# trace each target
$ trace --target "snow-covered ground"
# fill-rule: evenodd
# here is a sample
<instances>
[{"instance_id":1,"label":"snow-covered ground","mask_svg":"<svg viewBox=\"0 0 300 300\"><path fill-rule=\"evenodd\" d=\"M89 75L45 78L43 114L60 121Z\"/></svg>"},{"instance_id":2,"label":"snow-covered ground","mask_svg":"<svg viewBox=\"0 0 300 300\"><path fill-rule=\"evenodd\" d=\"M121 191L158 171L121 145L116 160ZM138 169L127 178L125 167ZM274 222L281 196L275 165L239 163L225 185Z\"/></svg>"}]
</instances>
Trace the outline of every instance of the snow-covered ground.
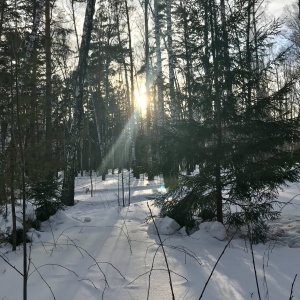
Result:
<instances>
[{"instance_id":1,"label":"snow-covered ground","mask_svg":"<svg viewBox=\"0 0 300 300\"><path fill-rule=\"evenodd\" d=\"M32 244L28 246L30 250L30 265L28 285L28 299L33 300L86 300L106 299L111 300L154 299L159 300L172 299L169 276L163 252L166 253L175 299L199 299L213 268L228 241L220 241L212 237L205 226L190 236L178 232L173 235L162 235L164 250L161 246L157 235L148 230L149 224L144 221L150 216L148 203L154 215L159 212L147 198L161 188L162 182L158 177L154 182L131 179L131 204L123 208L118 206L118 194L122 205L122 190L117 188L122 184L116 175L109 175L104 183L99 177L92 178L95 191L93 198L87 188L91 185L88 177L76 178L76 205L58 213L42 224L41 232L31 230ZM295 197L283 210L282 218L272 224L272 230L280 235L277 243L258 244L253 246L260 295L259 299L255 278L251 253L249 244L238 238L233 239L222 256L203 294L202 299L213 300L269 299L273 300L292 299L300 299L300 278L296 278L293 288L293 298L291 298L292 284L296 274L300 275L300 195L299 187L295 184L280 194L280 200L286 202ZM22 300L22 276L0 258L0 300ZM22 273L22 247L12 253L10 246L1 244L0 254ZM2 230L10 224L1 217L0 226ZM128 201L128 189L125 188L126 205Z\"/></svg>"}]
</instances>

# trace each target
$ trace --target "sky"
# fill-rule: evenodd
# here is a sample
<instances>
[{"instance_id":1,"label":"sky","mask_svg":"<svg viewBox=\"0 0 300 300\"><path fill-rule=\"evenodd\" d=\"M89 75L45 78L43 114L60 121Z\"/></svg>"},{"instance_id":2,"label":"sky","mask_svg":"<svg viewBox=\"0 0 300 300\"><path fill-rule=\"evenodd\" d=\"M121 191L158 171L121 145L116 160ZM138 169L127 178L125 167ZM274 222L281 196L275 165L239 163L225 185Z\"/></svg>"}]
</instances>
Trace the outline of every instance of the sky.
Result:
<instances>
[{"instance_id":1,"label":"sky","mask_svg":"<svg viewBox=\"0 0 300 300\"><path fill-rule=\"evenodd\" d=\"M297 3L298 0L267 0L269 12L276 17L280 17L280 16L283 12L284 8L292 5L293 4Z\"/></svg>"}]
</instances>

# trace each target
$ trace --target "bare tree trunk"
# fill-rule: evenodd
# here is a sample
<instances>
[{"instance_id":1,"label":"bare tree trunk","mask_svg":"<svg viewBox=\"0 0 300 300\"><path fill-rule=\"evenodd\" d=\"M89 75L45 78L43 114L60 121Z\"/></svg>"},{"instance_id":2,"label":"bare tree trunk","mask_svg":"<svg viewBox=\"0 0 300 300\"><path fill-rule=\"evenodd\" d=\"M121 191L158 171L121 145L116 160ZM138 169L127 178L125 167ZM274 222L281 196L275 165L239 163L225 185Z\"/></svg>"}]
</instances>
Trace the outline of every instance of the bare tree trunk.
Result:
<instances>
[{"instance_id":1,"label":"bare tree trunk","mask_svg":"<svg viewBox=\"0 0 300 300\"><path fill-rule=\"evenodd\" d=\"M149 91L150 87L150 74L149 69L150 71L149 64L149 33L148 16L148 12L149 0L145 0L145 14L144 18L145 24L145 61L146 81L146 87L145 85L146 90L145 94L147 103L147 131L150 131L151 124L151 120L150 101L150 95Z\"/></svg>"},{"instance_id":2,"label":"bare tree trunk","mask_svg":"<svg viewBox=\"0 0 300 300\"><path fill-rule=\"evenodd\" d=\"M217 128L216 147L216 151L215 160L216 158L215 167L215 178L216 197L217 217L217 221L223 223L223 204L221 174L222 147L222 134L221 111L221 91L219 83L220 71L219 61L220 57L220 38L219 25L217 19L217 6L215 2L217 0L211 0L211 14L210 21L211 25L212 41L213 68L214 74L214 89L215 93L214 97L215 115L215 123Z\"/></svg>"},{"instance_id":3,"label":"bare tree trunk","mask_svg":"<svg viewBox=\"0 0 300 300\"><path fill-rule=\"evenodd\" d=\"M83 108L83 96L84 82L87 64L88 53L90 44L92 27L93 27L93 18L95 10L95 0L88 0L86 5L85 18L83 28L83 32L82 39L79 51L79 59L76 74L74 88L74 107L73 122L71 126L70 133L70 139L74 142L69 142L67 149L67 166L64 175L63 187L62 192L62 202L67 205L74 205L74 196L75 174L75 163L77 146L77 142L79 139L79 135L82 128Z\"/></svg>"},{"instance_id":4,"label":"bare tree trunk","mask_svg":"<svg viewBox=\"0 0 300 300\"><path fill-rule=\"evenodd\" d=\"M1 42L2 30L4 17L4 13L6 4L6 0L2 0L0 6L0 40Z\"/></svg>"},{"instance_id":5,"label":"bare tree trunk","mask_svg":"<svg viewBox=\"0 0 300 300\"><path fill-rule=\"evenodd\" d=\"M131 97L131 108L132 118L134 118L134 124L138 124L137 116L135 112L134 91L134 73L133 52L132 47L131 30L129 12L127 0L124 0L125 4L126 17L127 21L128 41L129 51L130 71L130 78L131 94L130 99ZM139 179L139 175L137 170L136 151L135 143L135 139L137 128L134 128L133 136L131 148L131 153L132 157L131 157L133 169L134 176Z\"/></svg>"},{"instance_id":6,"label":"bare tree trunk","mask_svg":"<svg viewBox=\"0 0 300 300\"><path fill-rule=\"evenodd\" d=\"M6 166L7 164L5 152L6 145L6 141L8 136L8 121L9 120L4 117L0 124L1 128L0 135L1 139L0 144L1 142L1 147L0 166L0 205L6 205L7 208L7 194L6 189L7 185L6 176ZM7 214L4 215L7 216Z\"/></svg>"},{"instance_id":7,"label":"bare tree trunk","mask_svg":"<svg viewBox=\"0 0 300 300\"><path fill-rule=\"evenodd\" d=\"M76 21L74 6L74 1L76 0L71 0L72 16L72 20L74 28L75 34L76 39L77 51L79 51L79 42L77 30Z\"/></svg>"},{"instance_id":8,"label":"bare tree trunk","mask_svg":"<svg viewBox=\"0 0 300 300\"><path fill-rule=\"evenodd\" d=\"M145 0L145 14L144 18L145 22L145 60L146 82L146 90L145 95L147 103L147 121L146 134L148 141L147 158L148 168L147 173L148 171L148 180L153 180L154 176L152 168L153 168L152 163L153 165L152 156L152 147L151 126L151 116L150 95L150 66L149 61L150 63L149 42L149 23L148 25L149 19L148 15L149 5L149 0Z\"/></svg>"},{"instance_id":9,"label":"bare tree trunk","mask_svg":"<svg viewBox=\"0 0 300 300\"><path fill-rule=\"evenodd\" d=\"M27 259L27 246L26 244L27 240L27 236L25 228L26 222L26 201L25 178L25 165L23 143L23 138L21 133L20 112L19 97L22 93L24 85L21 81L19 85L18 72L18 60L16 66L16 78L15 85L16 83L17 118L18 138L19 148L21 163L22 191L22 195L23 225L23 300L27 300L27 282L28 278ZM43 13L44 7L44 0L40 0L38 3L33 22L32 29L27 42L25 54L25 59L23 68L26 68L32 55L38 30Z\"/></svg>"},{"instance_id":10,"label":"bare tree trunk","mask_svg":"<svg viewBox=\"0 0 300 300\"><path fill-rule=\"evenodd\" d=\"M46 69L46 101L45 105L46 127L46 132L45 136L46 144L45 142L46 149L45 154L47 158L51 157L52 149L52 144L51 140L52 130L51 110L52 106L52 76L51 65L52 61L51 54L51 41L50 24L51 20L50 11L50 0L45 0L45 47Z\"/></svg>"},{"instance_id":11,"label":"bare tree trunk","mask_svg":"<svg viewBox=\"0 0 300 300\"><path fill-rule=\"evenodd\" d=\"M166 12L167 24L167 43L168 61L169 81L170 103L171 116L173 121L177 121L180 117L179 108L179 106L176 100L175 89L175 84L174 63L173 42L172 33L173 35L172 24L172 0L167 0Z\"/></svg>"},{"instance_id":12,"label":"bare tree trunk","mask_svg":"<svg viewBox=\"0 0 300 300\"><path fill-rule=\"evenodd\" d=\"M16 227L16 219L15 200L16 202L15 195L15 190L14 186L15 178L15 168L16 152L16 148L14 139L15 139L13 131L15 129L12 129L11 136L10 149L9 153L10 157L10 164L9 168L10 178L10 200L12 212L12 251L15 251L17 246L16 233L17 228Z\"/></svg>"},{"instance_id":13,"label":"bare tree trunk","mask_svg":"<svg viewBox=\"0 0 300 300\"><path fill-rule=\"evenodd\" d=\"M120 13L118 5L118 1L116 1L115 4L115 9L116 27L119 45L122 55L122 62L125 74L126 93L127 95L127 115L128 119L130 118L131 114L131 100L129 82L128 75L128 71L127 67L125 54L124 49L122 45L122 42L120 30L120 26L119 13Z\"/></svg>"},{"instance_id":14,"label":"bare tree trunk","mask_svg":"<svg viewBox=\"0 0 300 300\"><path fill-rule=\"evenodd\" d=\"M247 19L246 38L246 60L248 76L247 89L247 94L246 107L249 109L251 106L251 94L252 90L251 83L249 78L252 76L251 73L252 70L251 65L251 58L250 41L250 37L251 31L250 33L251 27L251 4L252 0L248 0L247 15Z\"/></svg>"},{"instance_id":15,"label":"bare tree trunk","mask_svg":"<svg viewBox=\"0 0 300 300\"><path fill-rule=\"evenodd\" d=\"M204 88L205 88L206 99L209 99L212 92L211 70L211 68L209 60L211 53L210 55L209 36L210 27L209 20L209 2L205 2L204 5L204 35L204 54L205 52L204 61L205 84ZM209 116L213 114L213 106L211 101L207 105L206 112Z\"/></svg>"},{"instance_id":16,"label":"bare tree trunk","mask_svg":"<svg viewBox=\"0 0 300 300\"><path fill-rule=\"evenodd\" d=\"M130 67L130 74L131 92L131 108L133 113L134 111L134 105L135 107L134 100L134 73L133 54L132 45L131 34L131 30L129 12L127 0L125 0L125 6L127 22L128 38L129 53Z\"/></svg>"},{"instance_id":17,"label":"bare tree trunk","mask_svg":"<svg viewBox=\"0 0 300 300\"><path fill-rule=\"evenodd\" d=\"M187 94L188 114L188 119L191 120L193 119L192 102L191 78L191 67L189 47L188 34L188 23L186 7L184 3L182 3L183 14L183 18L184 38L184 42L186 66L186 76Z\"/></svg>"},{"instance_id":18,"label":"bare tree trunk","mask_svg":"<svg viewBox=\"0 0 300 300\"><path fill-rule=\"evenodd\" d=\"M252 9L252 14L253 30L253 34L255 49L255 71L258 77L259 75L260 68L259 61L258 41L257 39L257 28L256 24L257 20L256 19L256 15L255 2L253 2ZM263 92L263 88L260 87L259 80L257 80L256 85L256 99L262 96L263 96L264 90Z\"/></svg>"},{"instance_id":19,"label":"bare tree trunk","mask_svg":"<svg viewBox=\"0 0 300 300\"><path fill-rule=\"evenodd\" d=\"M156 60L157 70L157 92L158 100L157 98L158 110L158 117L157 115L158 121L158 127L160 127L164 125L164 108L163 87L163 83L162 64L161 51L160 34L159 5L158 0L154 0L154 20L155 28L156 56L157 62Z\"/></svg>"}]
</instances>

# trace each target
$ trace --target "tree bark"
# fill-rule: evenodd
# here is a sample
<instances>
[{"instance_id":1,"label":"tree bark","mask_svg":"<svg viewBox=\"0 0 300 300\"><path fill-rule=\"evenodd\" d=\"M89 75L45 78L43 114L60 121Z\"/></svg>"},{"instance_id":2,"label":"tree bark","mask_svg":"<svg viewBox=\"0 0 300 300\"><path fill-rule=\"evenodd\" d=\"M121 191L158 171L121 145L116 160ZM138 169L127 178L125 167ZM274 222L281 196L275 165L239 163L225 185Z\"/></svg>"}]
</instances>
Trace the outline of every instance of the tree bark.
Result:
<instances>
[{"instance_id":1,"label":"tree bark","mask_svg":"<svg viewBox=\"0 0 300 300\"><path fill-rule=\"evenodd\" d=\"M64 177L62 193L62 202L66 205L74 205L74 196L75 174L75 165L77 145L79 138L80 132L82 128L83 108L83 98L84 82L87 64L88 53L90 45L92 26L93 28L93 18L95 10L95 0L88 0L86 7L84 23L83 28L83 33L81 43L79 51L79 59L77 68L76 73L74 87L74 109L73 120L70 131L70 140L71 140L68 144L66 151L67 151L67 165L64 173Z\"/></svg>"},{"instance_id":2,"label":"tree bark","mask_svg":"<svg viewBox=\"0 0 300 300\"><path fill-rule=\"evenodd\" d=\"M147 103L147 125L146 134L148 141L147 155L148 171L147 169L148 176L148 180L152 180L154 179L153 168L152 163L153 165L152 156L152 149L151 126L151 116L150 95L150 67L149 63L150 59L149 46L149 23L148 25L149 19L148 13L149 7L149 0L145 0L145 13L144 17L145 25L145 64L146 78L145 95Z\"/></svg>"},{"instance_id":3,"label":"tree bark","mask_svg":"<svg viewBox=\"0 0 300 300\"><path fill-rule=\"evenodd\" d=\"M125 9L127 22L128 40L129 53L130 69L130 80L131 94L130 99L131 97L131 110L132 116L130 117L134 118L133 122L134 126L138 126L138 122L137 115L135 112L135 103L134 90L135 92L134 85L134 70L133 53L132 44L131 31L130 20L128 4L127 0L124 0L125 4ZM135 142L136 133L138 129L137 127L134 127L133 137L132 141L131 150L131 158L134 176L139 179L138 169L137 171L136 149Z\"/></svg>"},{"instance_id":4,"label":"tree bark","mask_svg":"<svg viewBox=\"0 0 300 300\"><path fill-rule=\"evenodd\" d=\"M45 142L46 152L45 150L46 159L51 157L52 150L51 152L52 145L51 138L52 126L51 113L52 105L51 101L52 97L52 73L51 66L52 62L51 53L51 39L50 24L51 20L50 11L50 0L45 0L45 47L46 69L46 99L45 103L46 129L45 136L46 144Z\"/></svg>"},{"instance_id":5,"label":"tree bark","mask_svg":"<svg viewBox=\"0 0 300 300\"><path fill-rule=\"evenodd\" d=\"M170 104L171 116L173 121L179 120L180 115L179 108L175 94L175 84L174 63L173 42L172 33L173 35L172 26L172 0L167 0L166 9L167 32L167 44L168 60L169 82Z\"/></svg>"},{"instance_id":6,"label":"tree bark","mask_svg":"<svg viewBox=\"0 0 300 300\"><path fill-rule=\"evenodd\" d=\"M214 97L215 115L215 125L217 129L216 137L216 141L215 158L216 159L215 166L215 179L216 199L217 217L217 221L223 223L223 203L222 190L221 171L222 149L222 133L221 110L221 92L219 83L220 75L220 68L219 64L220 56L220 36L219 25L217 21L217 6L215 2L217 0L211 0L211 14L210 21L211 25L212 41L213 68L214 76L214 89L215 93Z\"/></svg>"},{"instance_id":7,"label":"tree bark","mask_svg":"<svg viewBox=\"0 0 300 300\"><path fill-rule=\"evenodd\" d=\"M6 0L2 0L0 6L0 42L1 40L2 32L4 17L4 13L6 4Z\"/></svg>"},{"instance_id":8,"label":"tree bark","mask_svg":"<svg viewBox=\"0 0 300 300\"><path fill-rule=\"evenodd\" d=\"M24 87L22 80L19 84L18 73L18 60L16 66L16 89L17 111L17 116L18 138L19 147L21 162L21 166L22 188L22 197L23 205L22 203L23 217L23 300L27 300L27 282L28 278L27 259L27 247L26 243L27 241L27 237L25 228L26 222L26 211L25 176L25 164L24 155L23 142L21 134L20 114L19 99L19 95L22 94ZM38 29L42 18L44 7L44 0L39 0L35 13L31 32L28 39L25 52L25 59L24 63L23 68L26 68L33 52L34 47Z\"/></svg>"},{"instance_id":9,"label":"tree bark","mask_svg":"<svg viewBox=\"0 0 300 300\"><path fill-rule=\"evenodd\" d=\"M184 46L186 65L186 76L187 94L188 114L188 119L191 120L193 119L192 102L192 98L191 79L191 66L190 57L188 35L188 24L187 13L185 4L182 4L183 13L183 17L184 37Z\"/></svg>"},{"instance_id":10,"label":"tree bark","mask_svg":"<svg viewBox=\"0 0 300 300\"><path fill-rule=\"evenodd\" d=\"M154 0L154 20L155 30L156 54L157 82L157 97L158 95L157 101L158 111L157 115L158 121L157 119L157 124L159 128L163 126L164 124L164 108L163 87L163 83L162 64L161 51L160 34L160 30L159 9L159 5L158 0Z\"/></svg>"}]
</instances>

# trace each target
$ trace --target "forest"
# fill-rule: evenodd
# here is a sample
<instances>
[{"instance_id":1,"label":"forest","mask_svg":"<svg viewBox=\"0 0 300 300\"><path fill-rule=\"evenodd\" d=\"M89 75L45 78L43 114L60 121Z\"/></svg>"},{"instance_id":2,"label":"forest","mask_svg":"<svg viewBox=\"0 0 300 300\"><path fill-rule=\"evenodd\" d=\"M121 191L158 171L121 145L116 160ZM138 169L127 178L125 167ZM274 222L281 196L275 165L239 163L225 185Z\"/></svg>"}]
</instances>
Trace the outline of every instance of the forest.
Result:
<instances>
[{"instance_id":1,"label":"forest","mask_svg":"<svg viewBox=\"0 0 300 300\"><path fill-rule=\"evenodd\" d=\"M22 228L39 228L41 223L65 207L74 206L75 181L77 176L90 176L94 173L105 181L109 172L120 174L127 170L137 179L145 173L149 182L161 175L167 193L156 196L155 203L160 209L160 216L169 216L192 232L197 216L205 220L215 220L233 229L246 226L249 240L254 244L267 241L267 221L279 218L281 204L277 198L281 189L300 180L300 97L300 0L285 10L282 18L274 18L267 14L267 3L263 0L52 0L0 0L0 211L4 219L12 211L12 229L7 235L0 232L0 242L9 239L14 252L22 242L26 258L27 231L17 229L16 205L23 207ZM25 213L28 202L34 206L36 219L28 221Z\"/></svg>"}]
</instances>

